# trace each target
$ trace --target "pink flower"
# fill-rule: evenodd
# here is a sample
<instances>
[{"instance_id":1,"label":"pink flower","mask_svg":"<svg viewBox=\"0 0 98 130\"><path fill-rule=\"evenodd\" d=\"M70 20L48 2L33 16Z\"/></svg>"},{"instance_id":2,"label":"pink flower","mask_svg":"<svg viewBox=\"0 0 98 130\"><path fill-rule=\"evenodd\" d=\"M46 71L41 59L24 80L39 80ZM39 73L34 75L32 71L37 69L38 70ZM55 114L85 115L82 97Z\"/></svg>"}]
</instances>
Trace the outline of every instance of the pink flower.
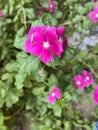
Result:
<instances>
[{"instance_id":1,"label":"pink flower","mask_svg":"<svg viewBox=\"0 0 98 130\"><path fill-rule=\"evenodd\" d=\"M27 35L27 39L25 43L25 51L30 53L36 56L39 56L42 62L46 64L52 60L54 55L57 55L60 59L62 55L63 50L64 52L63 44L65 44L65 40L64 42L65 39L61 41L59 41L59 37L57 33L57 29L56 27L40 26L34 26L36 27L31 27L29 33ZM64 37L63 34L62 32L62 37Z\"/></svg>"},{"instance_id":2,"label":"pink flower","mask_svg":"<svg viewBox=\"0 0 98 130\"><path fill-rule=\"evenodd\" d=\"M55 103L57 99L61 99L62 98L62 94L59 88L58 87L54 87L48 96L48 102L51 102L49 103L54 104Z\"/></svg>"},{"instance_id":3,"label":"pink flower","mask_svg":"<svg viewBox=\"0 0 98 130\"><path fill-rule=\"evenodd\" d=\"M92 85L94 82L93 78L91 73L85 70L82 71L83 79L84 81L85 79L86 86Z\"/></svg>"},{"instance_id":4,"label":"pink flower","mask_svg":"<svg viewBox=\"0 0 98 130\"><path fill-rule=\"evenodd\" d=\"M37 14L38 19L40 19L40 18L43 13L43 12L39 10L38 9Z\"/></svg>"},{"instance_id":5,"label":"pink flower","mask_svg":"<svg viewBox=\"0 0 98 130\"><path fill-rule=\"evenodd\" d=\"M82 74L75 75L74 78L74 85L80 89L80 90L84 90L85 87L89 87L88 86L93 84L94 82L93 78L91 73L85 70L84 71L83 69Z\"/></svg>"},{"instance_id":6,"label":"pink flower","mask_svg":"<svg viewBox=\"0 0 98 130\"><path fill-rule=\"evenodd\" d=\"M85 82L82 75L78 74L79 75L74 76L74 85L81 90L84 90L85 86Z\"/></svg>"},{"instance_id":7,"label":"pink flower","mask_svg":"<svg viewBox=\"0 0 98 130\"><path fill-rule=\"evenodd\" d=\"M3 12L1 10L0 13L0 17L3 16Z\"/></svg>"},{"instance_id":8,"label":"pink flower","mask_svg":"<svg viewBox=\"0 0 98 130\"><path fill-rule=\"evenodd\" d=\"M62 35L64 35L65 28L66 27L62 26L58 28L57 27L57 32L58 38L62 45L63 45L63 49L65 50L68 46L68 42L66 37Z\"/></svg>"},{"instance_id":9,"label":"pink flower","mask_svg":"<svg viewBox=\"0 0 98 130\"><path fill-rule=\"evenodd\" d=\"M89 14L89 18L93 21L91 22L96 23L98 22L98 6L96 6L93 11L92 10Z\"/></svg>"},{"instance_id":10,"label":"pink flower","mask_svg":"<svg viewBox=\"0 0 98 130\"><path fill-rule=\"evenodd\" d=\"M51 13L54 12L55 8L56 10L56 5L53 0L48 0L50 5L50 7L44 8Z\"/></svg>"},{"instance_id":11,"label":"pink flower","mask_svg":"<svg viewBox=\"0 0 98 130\"><path fill-rule=\"evenodd\" d=\"M95 88L95 91L92 96L93 96L94 101L95 99L96 104L98 104L98 84Z\"/></svg>"},{"instance_id":12,"label":"pink flower","mask_svg":"<svg viewBox=\"0 0 98 130\"><path fill-rule=\"evenodd\" d=\"M92 2L96 2L98 0L92 0Z\"/></svg>"}]
</instances>

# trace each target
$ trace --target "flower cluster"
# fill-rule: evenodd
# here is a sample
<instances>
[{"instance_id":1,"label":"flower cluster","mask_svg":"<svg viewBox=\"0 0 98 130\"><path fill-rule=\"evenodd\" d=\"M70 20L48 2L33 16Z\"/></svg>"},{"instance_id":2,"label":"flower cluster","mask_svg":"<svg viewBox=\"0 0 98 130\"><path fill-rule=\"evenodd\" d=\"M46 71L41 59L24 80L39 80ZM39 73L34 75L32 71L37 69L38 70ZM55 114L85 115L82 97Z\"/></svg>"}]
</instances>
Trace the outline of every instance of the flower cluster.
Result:
<instances>
[{"instance_id":1,"label":"flower cluster","mask_svg":"<svg viewBox=\"0 0 98 130\"><path fill-rule=\"evenodd\" d=\"M84 71L83 69L82 74L75 75L74 78L74 85L81 90L84 90L85 87L89 87L88 86L93 84L94 82L93 78L91 73L85 70Z\"/></svg>"},{"instance_id":2,"label":"flower cluster","mask_svg":"<svg viewBox=\"0 0 98 130\"><path fill-rule=\"evenodd\" d=\"M39 56L41 61L46 64L49 62L53 60L54 55L59 56L57 57L61 58L63 51L67 48L68 44L67 43L67 39L64 35L64 30L65 30L64 26L62 26L58 28L57 28L53 26L54 27L42 26L34 26L36 27L31 27L27 35L27 38L25 44L25 51L28 53L30 53L34 55L35 56Z\"/></svg>"},{"instance_id":3,"label":"flower cluster","mask_svg":"<svg viewBox=\"0 0 98 130\"><path fill-rule=\"evenodd\" d=\"M0 13L0 17L3 16L3 12L1 10Z\"/></svg>"},{"instance_id":4,"label":"flower cluster","mask_svg":"<svg viewBox=\"0 0 98 130\"><path fill-rule=\"evenodd\" d=\"M98 21L98 6L97 6L93 9L94 10L89 13L89 17L93 23L97 23Z\"/></svg>"},{"instance_id":5,"label":"flower cluster","mask_svg":"<svg viewBox=\"0 0 98 130\"><path fill-rule=\"evenodd\" d=\"M56 5L53 0L48 0L50 5L51 6L45 9L51 13L53 13L56 8Z\"/></svg>"},{"instance_id":6,"label":"flower cluster","mask_svg":"<svg viewBox=\"0 0 98 130\"><path fill-rule=\"evenodd\" d=\"M62 98L62 94L59 88L58 87L54 87L48 96L48 102L51 102L49 103L54 104L55 103L57 99L61 99Z\"/></svg>"},{"instance_id":7,"label":"flower cluster","mask_svg":"<svg viewBox=\"0 0 98 130\"><path fill-rule=\"evenodd\" d=\"M93 98L95 101L97 105L98 103L98 84L95 88L95 92L93 94Z\"/></svg>"}]
</instances>

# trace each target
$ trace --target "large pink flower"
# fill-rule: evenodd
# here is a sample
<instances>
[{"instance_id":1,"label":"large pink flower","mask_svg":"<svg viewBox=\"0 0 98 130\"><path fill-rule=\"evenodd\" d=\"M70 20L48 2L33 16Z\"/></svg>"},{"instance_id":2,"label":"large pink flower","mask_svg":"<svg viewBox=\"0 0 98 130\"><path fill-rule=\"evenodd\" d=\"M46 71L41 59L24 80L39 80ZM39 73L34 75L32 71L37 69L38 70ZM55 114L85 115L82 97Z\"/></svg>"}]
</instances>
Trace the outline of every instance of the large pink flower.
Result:
<instances>
[{"instance_id":1,"label":"large pink flower","mask_svg":"<svg viewBox=\"0 0 98 130\"><path fill-rule=\"evenodd\" d=\"M63 41L66 39L62 38L65 36L62 34L61 38L64 39L64 40L60 41L59 38L57 31L57 28L55 27L41 26L37 26L35 27L31 27L29 33L27 35L27 39L25 43L25 51L30 53L36 56L39 56L42 62L44 62L46 64L52 60L54 55L56 55L60 58L62 54L63 50L64 52L63 44L65 44L65 41Z\"/></svg>"},{"instance_id":2,"label":"large pink flower","mask_svg":"<svg viewBox=\"0 0 98 130\"><path fill-rule=\"evenodd\" d=\"M96 104L98 104L98 84L95 88L95 91L92 96L93 96L94 101L95 99Z\"/></svg>"},{"instance_id":3,"label":"large pink flower","mask_svg":"<svg viewBox=\"0 0 98 130\"><path fill-rule=\"evenodd\" d=\"M61 99L62 98L62 94L59 88L58 87L54 87L48 96L48 102L51 102L49 103L54 104L55 103L57 99Z\"/></svg>"},{"instance_id":4,"label":"large pink flower","mask_svg":"<svg viewBox=\"0 0 98 130\"><path fill-rule=\"evenodd\" d=\"M3 12L1 10L0 13L0 17L3 16Z\"/></svg>"},{"instance_id":5,"label":"large pink flower","mask_svg":"<svg viewBox=\"0 0 98 130\"><path fill-rule=\"evenodd\" d=\"M91 22L96 23L98 22L98 6L96 6L93 11L92 10L89 14L89 18L93 21Z\"/></svg>"}]
</instances>

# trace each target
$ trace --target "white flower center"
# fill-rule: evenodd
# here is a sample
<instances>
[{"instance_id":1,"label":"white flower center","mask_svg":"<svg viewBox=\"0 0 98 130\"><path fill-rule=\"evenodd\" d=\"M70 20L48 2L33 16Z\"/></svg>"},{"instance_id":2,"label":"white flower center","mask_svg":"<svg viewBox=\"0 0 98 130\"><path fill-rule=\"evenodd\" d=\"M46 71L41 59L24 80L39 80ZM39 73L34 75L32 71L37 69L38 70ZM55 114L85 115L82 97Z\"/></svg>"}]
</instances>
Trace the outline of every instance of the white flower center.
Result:
<instances>
[{"instance_id":1,"label":"white flower center","mask_svg":"<svg viewBox=\"0 0 98 130\"><path fill-rule=\"evenodd\" d=\"M87 76L86 79L87 80L91 79Z\"/></svg>"},{"instance_id":2,"label":"white flower center","mask_svg":"<svg viewBox=\"0 0 98 130\"><path fill-rule=\"evenodd\" d=\"M52 6L54 5L50 4L50 8L54 7Z\"/></svg>"},{"instance_id":3,"label":"white flower center","mask_svg":"<svg viewBox=\"0 0 98 130\"><path fill-rule=\"evenodd\" d=\"M55 95L54 91L51 95L53 98Z\"/></svg>"},{"instance_id":4,"label":"white flower center","mask_svg":"<svg viewBox=\"0 0 98 130\"><path fill-rule=\"evenodd\" d=\"M31 39L33 42L34 36L34 34L31 35Z\"/></svg>"},{"instance_id":5,"label":"white flower center","mask_svg":"<svg viewBox=\"0 0 98 130\"><path fill-rule=\"evenodd\" d=\"M77 81L77 84L80 85L82 83L79 81Z\"/></svg>"},{"instance_id":6,"label":"white flower center","mask_svg":"<svg viewBox=\"0 0 98 130\"><path fill-rule=\"evenodd\" d=\"M62 44L62 38L59 38L59 40Z\"/></svg>"},{"instance_id":7,"label":"white flower center","mask_svg":"<svg viewBox=\"0 0 98 130\"><path fill-rule=\"evenodd\" d=\"M96 15L96 18L98 18L98 12Z\"/></svg>"},{"instance_id":8,"label":"white flower center","mask_svg":"<svg viewBox=\"0 0 98 130\"><path fill-rule=\"evenodd\" d=\"M49 49L49 45L50 46L48 42L44 42L43 45L43 47L47 49L48 47Z\"/></svg>"}]
</instances>

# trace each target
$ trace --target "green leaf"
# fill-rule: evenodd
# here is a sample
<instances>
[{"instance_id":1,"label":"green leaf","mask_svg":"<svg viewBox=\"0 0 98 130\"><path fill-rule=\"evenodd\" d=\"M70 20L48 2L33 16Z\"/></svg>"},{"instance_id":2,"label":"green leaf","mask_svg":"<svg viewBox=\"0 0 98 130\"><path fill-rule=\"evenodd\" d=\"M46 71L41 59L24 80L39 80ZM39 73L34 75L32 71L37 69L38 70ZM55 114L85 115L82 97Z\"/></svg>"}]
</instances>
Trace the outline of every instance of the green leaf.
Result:
<instances>
[{"instance_id":1,"label":"green leaf","mask_svg":"<svg viewBox=\"0 0 98 130\"><path fill-rule=\"evenodd\" d=\"M84 7L81 7L83 6L79 4L75 4L75 7L74 7L77 12L81 15L85 13L86 11Z\"/></svg>"},{"instance_id":2,"label":"green leaf","mask_svg":"<svg viewBox=\"0 0 98 130\"><path fill-rule=\"evenodd\" d=\"M62 17L63 13L61 11L57 11L55 12L54 13L54 17L57 17L55 18L60 19Z\"/></svg>"},{"instance_id":3,"label":"green leaf","mask_svg":"<svg viewBox=\"0 0 98 130\"><path fill-rule=\"evenodd\" d=\"M80 15L76 15L73 19L72 21L75 23L80 22L82 18Z\"/></svg>"},{"instance_id":4,"label":"green leaf","mask_svg":"<svg viewBox=\"0 0 98 130\"><path fill-rule=\"evenodd\" d=\"M35 13L33 8L27 8L25 9L26 15L29 19L34 19L35 17Z\"/></svg>"},{"instance_id":5,"label":"green leaf","mask_svg":"<svg viewBox=\"0 0 98 130\"><path fill-rule=\"evenodd\" d=\"M20 71L19 72L15 77L15 85L17 89L20 89L25 85L23 84L27 75L24 71L23 73L22 70ZM25 67L22 68L25 69Z\"/></svg>"},{"instance_id":6,"label":"green leaf","mask_svg":"<svg viewBox=\"0 0 98 130\"><path fill-rule=\"evenodd\" d=\"M24 32L24 28L21 28L17 33L15 38L14 45L15 47L19 49L24 51L24 46L26 39L25 35L24 37L23 34Z\"/></svg>"},{"instance_id":7,"label":"green leaf","mask_svg":"<svg viewBox=\"0 0 98 130\"><path fill-rule=\"evenodd\" d=\"M4 73L1 78L2 80L6 80L14 76L13 75L13 74L8 73Z\"/></svg>"},{"instance_id":8,"label":"green leaf","mask_svg":"<svg viewBox=\"0 0 98 130\"><path fill-rule=\"evenodd\" d=\"M45 88L43 87L35 87L37 88L33 88L32 93L37 96L37 95L41 95L44 91Z\"/></svg>"},{"instance_id":9,"label":"green leaf","mask_svg":"<svg viewBox=\"0 0 98 130\"><path fill-rule=\"evenodd\" d=\"M48 79L48 84L50 87L51 88L55 86L59 86L59 83L57 77L53 74L52 73Z\"/></svg>"},{"instance_id":10,"label":"green leaf","mask_svg":"<svg viewBox=\"0 0 98 130\"><path fill-rule=\"evenodd\" d=\"M1 111L0 114L0 125L2 125L4 120L4 117Z\"/></svg>"},{"instance_id":11,"label":"green leaf","mask_svg":"<svg viewBox=\"0 0 98 130\"><path fill-rule=\"evenodd\" d=\"M25 36L20 38L19 36L16 36L14 43L14 45L16 48L24 51L24 46L26 39L26 37Z\"/></svg>"},{"instance_id":12,"label":"green leaf","mask_svg":"<svg viewBox=\"0 0 98 130\"><path fill-rule=\"evenodd\" d=\"M72 96L67 92L65 92L64 95L65 102L70 102L68 101L72 100Z\"/></svg>"},{"instance_id":13,"label":"green leaf","mask_svg":"<svg viewBox=\"0 0 98 130\"><path fill-rule=\"evenodd\" d=\"M96 54L98 54L98 42L93 49L93 53Z\"/></svg>"},{"instance_id":14,"label":"green leaf","mask_svg":"<svg viewBox=\"0 0 98 130\"><path fill-rule=\"evenodd\" d=\"M90 12L94 7L95 6L94 2L87 2L84 6L86 10L86 12Z\"/></svg>"},{"instance_id":15,"label":"green leaf","mask_svg":"<svg viewBox=\"0 0 98 130\"><path fill-rule=\"evenodd\" d=\"M31 26L39 26L44 25L42 21L40 20L36 20L32 22Z\"/></svg>"},{"instance_id":16,"label":"green leaf","mask_svg":"<svg viewBox=\"0 0 98 130\"><path fill-rule=\"evenodd\" d=\"M7 130L7 127L5 126L0 126L0 130Z\"/></svg>"},{"instance_id":17,"label":"green leaf","mask_svg":"<svg viewBox=\"0 0 98 130\"><path fill-rule=\"evenodd\" d=\"M39 69L37 70L36 71L32 73L32 78L38 82L44 82L46 80L47 76L47 72L44 70Z\"/></svg>"},{"instance_id":18,"label":"green leaf","mask_svg":"<svg viewBox=\"0 0 98 130\"><path fill-rule=\"evenodd\" d=\"M11 93L9 94L12 104L15 104L19 99L17 95L13 92L9 92Z\"/></svg>"},{"instance_id":19,"label":"green leaf","mask_svg":"<svg viewBox=\"0 0 98 130\"><path fill-rule=\"evenodd\" d=\"M64 124L64 130L72 130L71 127L72 125L70 121L66 121Z\"/></svg>"},{"instance_id":20,"label":"green leaf","mask_svg":"<svg viewBox=\"0 0 98 130\"><path fill-rule=\"evenodd\" d=\"M45 14L44 12L44 14L41 18L42 21L45 25L54 26L57 24L57 21L51 14L47 13Z\"/></svg>"},{"instance_id":21,"label":"green leaf","mask_svg":"<svg viewBox=\"0 0 98 130\"><path fill-rule=\"evenodd\" d=\"M55 117L56 116L61 117L61 109L59 105L55 104L54 106L53 104L53 109Z\"/></svg>"},{"instance_id":22,"label":"green leaf","mask_svg":"<svg viewBox=\"0 0 98 130\"><path fill-rule=\"evenodd\" d=\"M89 28L93 25L92 24L91 20L87 17L86 17L83 22L83 28L86 30L91 29Z\"/></svg>"},{"instance_id":23,"label":"green leaf","mask_svg":"<svg viewBox=\"0 0 98 130\"><path fill-rule=\"evenodd\" d=\"M1 88L3 89L0 89L0 94L1 98L4 98L6 96L6 92L5 89Z\"/></svg>"},{"instance_id":24,"label":"green leaf","mask_svg":"<svg viewBox=\"0 0 98 130\"><path fill-rule=\"evenodd\" d=\"M30 73L32 73L38 69L40 62L39 58L32 55L28 57L27 62L27 66L26 64L27 68L26 66L26 71L30 76Z\"/></svg>"},{"instance_id":25,"label":"green leaf","mask_svg":"<svg viewBox=\"0 0 98 130\"><path fill-rule=\"evenodd\" d=\"M5 67L6 71L10 72L14 72L18 71L19 67L18 63L16 61L12 61L8 63L8 65L7 63Z\"/></svg>"}]
</instances>

